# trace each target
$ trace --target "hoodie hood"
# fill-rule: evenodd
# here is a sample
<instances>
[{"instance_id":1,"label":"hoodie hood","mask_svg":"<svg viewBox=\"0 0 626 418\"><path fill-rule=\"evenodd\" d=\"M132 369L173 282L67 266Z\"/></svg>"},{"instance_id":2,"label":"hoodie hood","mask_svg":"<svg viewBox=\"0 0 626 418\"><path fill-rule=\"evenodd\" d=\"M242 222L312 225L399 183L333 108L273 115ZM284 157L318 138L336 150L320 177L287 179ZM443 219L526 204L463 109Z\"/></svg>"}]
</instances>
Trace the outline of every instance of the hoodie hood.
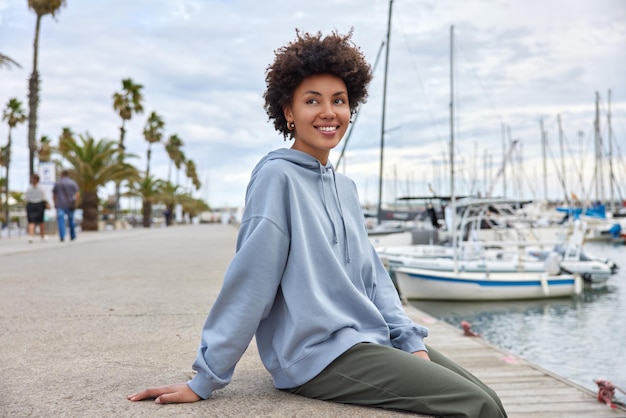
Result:
<instances>
[{"instance_id":1,"label":"hoodie hood","mask_svg":"<svg viewBox=\"0 0 626 418\"><path fill-rule=\"evenodd\" d=\"M252 177L253 179L260 169L269 161L279 159L285 160L307 169L319 171L321 167L332 170L333 167L329 160L325 167L321 162L311 155L301 151L287 148L282 148L270 152L266 156L262 158L252 172Z\"/></svg>"}]
</instances>

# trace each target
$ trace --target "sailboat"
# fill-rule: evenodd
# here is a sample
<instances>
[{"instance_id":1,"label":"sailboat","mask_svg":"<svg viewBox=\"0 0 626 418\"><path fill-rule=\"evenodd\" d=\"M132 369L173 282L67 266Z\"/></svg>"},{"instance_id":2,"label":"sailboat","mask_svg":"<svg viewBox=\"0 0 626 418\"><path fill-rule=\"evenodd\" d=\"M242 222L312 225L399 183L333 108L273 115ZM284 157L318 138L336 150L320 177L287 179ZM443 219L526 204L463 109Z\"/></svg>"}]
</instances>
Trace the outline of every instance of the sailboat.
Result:
<instances>
[{"instance_id":1,"label":"sailboat","mask_svg":"<svg viewBox=\"0 0 626 418\"><path fill-rule=\"evenodd\" d=\"M391 21L393 5L393 0L389 0L389 4L386 39L385 44L385 63L383 79L383 92L380 143L378 198L378 203L375 216L377 222L366 222L369 240L375 246L394 246L432 243L439 241L438 231L426 215L426 210L418 211L410 207L387 209L383 209L382 205L383 199L383 175L386 122L387 79L388 79L390 41L391 33ZM424 209L428 206L424 204Z\"/></svg>"},{"instance_id":2,"label":"sailboat","mask_svg":"<svg viewBox=\"0 0 626 418\"><path fill-rule=\"evenodd\" d=\"M569 296L582 293L582 280L579 275L565 274L559 266L560 256L554 254L545 262L533 262L518 260L487 260L483 252L479 249L475 257L468 255L473 244L470 240L460 243L466 231L469 237L471 225L476 225L494 202L484 199L466 199L459 203L455 197L454 144L454 89L453 74L454 26L450 27L450 142L451 194L447 214L451 235L451 248L438 247L442 254L437 254L437 246L417 246L412 257L402 256L392 249L379 249L378 252L387 264L402 296L408 299L465 300L496 300L529 299ZM435 256L423 256L429 252ZM421 256L414 256L421 251Z\"/></svg>"}]
</instances>

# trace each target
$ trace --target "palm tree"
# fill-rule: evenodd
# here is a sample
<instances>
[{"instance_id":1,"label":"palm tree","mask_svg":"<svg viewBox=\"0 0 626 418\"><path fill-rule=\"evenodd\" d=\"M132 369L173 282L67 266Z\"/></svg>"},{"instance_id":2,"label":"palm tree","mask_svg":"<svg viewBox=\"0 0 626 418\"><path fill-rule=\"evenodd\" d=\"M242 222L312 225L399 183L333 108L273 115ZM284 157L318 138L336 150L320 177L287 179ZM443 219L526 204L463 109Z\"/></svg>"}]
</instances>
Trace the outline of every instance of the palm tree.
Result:
<instances>
[{"instance_id":1,"label":"palm tree","mask_svg":"<svg viewBox=\"0 0 626 418\"><path fill-rule=\"evenodd\" d=\"M60 136L59 137L59 145L57 150L59 154L64 155L70 151L70 147L72 143L76 142L75 135L69 127L64 127Z\"/></svg>"},{"instance_id":2,"label":"palm tree","mask_svg":"<svg viewBox=\"0 0 626 418\"><path fill-rule=\"evenodd\" d=\"M124 142L126 130L125 129L125 123L132 118L133 115L143 113L143 97L141 93L143 85L133 83L132 79L122 79L122 93L117 92L113 94L113 108L118 113L122 120L122 124L120 128L119 153L120 160L123 160L125 147ZM115 219L118 219L120 194L120 183L116 183L116 196Z\"/></svg>"},{"instance_id":3,"label":"palm tree","mask_svg":"<svg viewBox=\"0 0 626 418\"><path fill-rule=\"evenodd\" d=\"M183 142L176 134L172 134L169 138L165 145L165 149L170 159L168 167L168 174L167 181L171 183L171 172L172 164L173 162L179 170L181 165L184 160L184 155L182 151Z\"/></svg>"},{"instance_id":4,"label":"palm tree","mask_svg":"<svg viewBox=\"0 0 626 418\"><path fill-rule=\"evenodd\" d=\"M186 166L186 173L187 177L191 180L196 190L200 190L201 184L198 178L197 173L196 166L195 164L192 160L188 160L185 162Z\"/></svg>"},{"instance_id":5,"label":"palm tree","mask_svg":"<svg viewBox=\"0 0 626 418\"><path fill-rule=\"evenodd\" d=\"M148 229L151 225L152 213L152 204L158 202L161 196L161 192L164 184L162 180L154 178L153 176L148 175L131 185L131 189L130 194L141 197L142 199L143 226Z\"/></svg>"},{"instance_id":6,"label":"palm tree","mask_svg":"<svg viewBox=\"0 0 626 418\"><path fill-rule=\"evenodd\" d=\"M160 142L163 136L163 132L165 124L163 120L157 113L153 111L150 115L145 125L143 133L144 137L148 143L147 154L147 159L146 178L150 176L151 145L154 143Z\"/></svg>"},{"instance_id":7,"label":"palm tree","mask_svg":"<svg viewBox=\"0 0 626 418\"><path fill-rule=\"evenodd\" d=\"M28 130L29 162L29 173L31 177L34 173L34 162L36 150L36 140L37 118L39 99L39 93L40 83L38 69L38 51L41 22L42 17L49 14L53 17L57 14L61 7L65 5L66 0L28 0L28 6L37 14L33 52L33 70L29 82L29 91L28 95L29 101Z\"/></svg>"},{"instance_id":8,"label":"palm tree","mask_svg":"<svg viewBox=\"0 0 626 418\"><path fill-rule=\"evenodd\" d=\"M1 53L0 54L0 68L5 67L11 67L9 66L14 65L21 69L21 66L15 61L9 57Z\"/></svg>"},{"instance_id":9,"label":"palm tree","mask_svg":"<svg viewBox=\"0 0 626 418\"><path fill-rule=\"evenodd\" d=\"M0 147L0 166L2 167L6 167L8 163L8 150L7 146L3 146L5 147ZM4 178L0 178L1 182L2 181L6 180Z\"/></svg>"},{"instance_id":10,"label":"palm tree","mask_svg":"<svg viewBox=\"0 0 626 418\"><path fill-rule=\"evenodd\" d=\"M183 194L179 195L179 202L182 206L183 212L189 214L190 218L192 218L198 215L204 211L210 210L210 207L207 203L200 199L194 198L188 193Z\"/></svg>"},{"instance_id":11,"label":"palm tree","mask_svg":"<svg viewBox=\"0 0 626 418\"><path fill-rule=\"evenodd\" d=\"M46 136L42 136L40 140L40 146L37 153L39 162L46 162L50 161L51 155L50 139Z\"/></svg>"},{"instance_id":12,"label":"palm tree","mask_svg":"<svg viewBox=\"0 0 626 418\"><path fill-rule=\"evenodd\" d=\"M122 124L120 128L120 137L119 146L121 150L125 149L124 143L125 133L125 123L134 115L143 113L143 97L141 93L143 85L133 83L132 79L122 79L122 92L116 92L113 96L113 108L118 113L122 120Z\"/></svg>"},{"instance_id":13,"label":"palm tree","mask_svg":"<svg viewBox=\"0 0 626 418\"><path fill-rule=\"evenodd\" d=\"M180 150L179 154L175 160L174 161L177 170L176 175L176 184L180 185L180 171L184 163L186 165L187 160L186 156L182 150Z\"/></svg>"},{"instance_id":14,"label":"palm tree","mask_svg":"<svg viewBox=\"0 0 626 418\"><path fill-rule=\"evenodd\" d=\"M87 133L79 136L80 141L66 138L64 144L59 146L59 153L72 167L70 176L77 182L81 193L81 207L83 211L83 220L81 228L85 231L98 231L98 198L97 193L99 188L112 181L117 183L123 180L135 181L140 177L136 168L120 159L116 142L104 139L97 141ZM133 155L125 154L125 158Z\"/></svg>"},{"instance_id":15,"label":"palm tree","mask_svg":"<svg viewBox=\"0 0 626 418\"><path fill-rule=\"evenodd\" d=\"M15 98L11 98L8 103L3 113L3 121L7 122L9 128L8 133L8 141L6 147L3 148L2 157L2 165L6 167L5 186L6 191L5 195L6 201L5 208L5 219L9 221L9 206L8 202L10 193L9 192L9 177L11 157L11 137L12 129L18 124L22 123L27 119L22 108L22 103Z\"/></svg>"}]
</instances>

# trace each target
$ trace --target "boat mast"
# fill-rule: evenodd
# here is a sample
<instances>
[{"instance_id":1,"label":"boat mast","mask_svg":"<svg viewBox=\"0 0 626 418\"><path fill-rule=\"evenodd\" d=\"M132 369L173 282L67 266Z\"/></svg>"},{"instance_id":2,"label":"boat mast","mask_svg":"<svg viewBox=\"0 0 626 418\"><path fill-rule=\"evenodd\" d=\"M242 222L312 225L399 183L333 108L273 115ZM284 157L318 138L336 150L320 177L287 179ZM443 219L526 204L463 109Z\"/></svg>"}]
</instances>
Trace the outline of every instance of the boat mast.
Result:
<instances>
[{"instance_id":1,"label":"boat mast","mask_svg":"<svg viewBox=\"0 0 626 418\"><path fill-rule=\"evenodd\" d=\"M454 33L454 27L453 24L450 28L450 106L450 176L451 205L454 205L455 198L454 175L454 87L453 74L454 70L453 49L454 43L453 39Z\"/></svg>"},{"instance_id":2,"label":"boat mast","mask_svg":"<svg viewBox=\"0 0 626 418\"><path fill-rule=\"evenodd\" d=\"M600 93L596 92L596 101L595 120L594 124L595 136L595 181L596 201L601 201L604 197L604 186L602 176L602 142L600 132L599 107L599 94Z\"/></svg>"},{"instance_id":3,"label":"boat mast","mask_svg":"<svg viewBox=\"0 0 626 418\"><path fill-rule=\"evenodd\" d=\"M612 213L615 213L614 185L614 177L612 160L613 154L612 130L611 125L611 91L609 88L608 93L608 102L607 125L608 129L609 153L608 157L609 163L609 169L610 191L610 209Z\"/></svg>"},{"instance_id":4,"label":"boat mast","mask_svg":"<svg viewBox=\"0 0 626 418\"><path fill-rule=\"evenodd\" d=\"M562 182L563 186L566 200L568 199L568 192L566 182L565 164L564 145L564 136L563 132L561 119L560 114L557 114L557 120L559 131L559 144L560 148L561 170Z\"/></svg>"},{"instance_id":5,"label":"boat mast","mask_svg":"<svg viewBox=\"0 0 626 418\"><path fill-rule=\"evenodd\" d=\"M541 140L542 148L542 152L543 174L544 198L545 203L548 204L548 196L547 175L547 164L546 149L547 145L546 132L544 129L543 119L540 119Z\"/></svg>"},{"instance_id":6,"label":"boat mast","mask_svg":"<svg viewBox=\"0 0 626 418\"><path fill-rule=\"evenodd\" d=\"M393 0L389 0L389 4L388 19L386 40L385 63L383 85L382 112L381 130L380 139L380 152L379 175L379 184L378 207L378 222L380 223L382 219L383 179L384 143L385 125L387 82L388 67L389 63L389 58L391 23L392 10Z\"/></svg>"},{"instance_id":7,"label":"boat mast","mask_svg":"<svg viewBox=\"0 0 626 418\"><path fill-rule=\"evenodd\" d=\"M454 24L450 28L450 189L451 193L450 208L451 220L450 224L452 228L452 244L453 248L457 249L457 230L455 216L456 216L455 201L455 188L454 182L455 178L454 159L454 76ZM457 272L457 251L454 251L454 271Z\"/></svg>"},{"instance_id":8,"label":"boat mast","mask_svg":"<svg viewBox=\"0 0 626 418\"><path fill-rule=\"evenodd\" d=\"M501 122L501 128L502 150L502 166L504 167L506 163L505 161L506 155L506 151L507 147L506 142L506 131L505 124ZM503 189L502 193L502 197L505 198L507 194L507 186L506 169L505 169L502 174L503 178L503 183L502 187Z\"/></svg>"}]
</instances>

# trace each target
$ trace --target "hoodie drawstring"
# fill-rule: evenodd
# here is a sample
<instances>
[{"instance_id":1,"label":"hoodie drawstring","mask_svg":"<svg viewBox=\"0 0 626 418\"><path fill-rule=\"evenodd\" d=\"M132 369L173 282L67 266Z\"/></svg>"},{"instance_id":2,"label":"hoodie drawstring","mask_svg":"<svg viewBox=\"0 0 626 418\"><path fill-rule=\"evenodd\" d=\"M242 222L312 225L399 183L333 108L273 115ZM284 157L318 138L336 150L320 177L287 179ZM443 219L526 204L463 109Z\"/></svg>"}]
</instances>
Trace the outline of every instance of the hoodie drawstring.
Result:
<instances>
[{"instance_id":1,"label":"hoodie drawstring","mask_svg":"<svg viewBox=\"0 0 626 418\"><path fill-rule=\"evenodd\" d=\"M334 187L334 189L340 216L342 223L345 245L345 250L346 262L351 263L351 257L348 236L344 216L339 197L339 191L338 193L336 178L334 170L331 168L327 169L332 172ZM338 239L336 227L328 208L327 201L324 184L324 176L323 176L325 168L320 163L320 176L323 202L325 210L330 220L332 226L333 232L333 240L335 244L338 243Z\"/></svg>"},{"instance_id":2,"label":"hoodie drawstring","mask_svg":"<svg viewBox=\"0 0 626 418\"><path fill-rule=\"evenodd\" d=\"M320 163L320 177L322 194L323 204L327 215L331 223L333 231L333 241L336 245L338 242L338 238L336 230L336 227L329 210L328 208L327 201L324 184L324 168Z\"/></svg>"},{"instance_id":3,"label":"hoodie drawstring","mask_svg":"<svg viewBox=\"0 0 626 418\"><path fill-rule=\"evenodd\" d=\"M351 261L351 256L350 252L349 243L346 225L340 199L339 198L339 193L337 188L337 184L335 175L335 171L331 168L333 177L335 193L336 194L339 211L343 227L344 236L346 249L346 260L349 264Z\"/></svg>"}]
</instances>

